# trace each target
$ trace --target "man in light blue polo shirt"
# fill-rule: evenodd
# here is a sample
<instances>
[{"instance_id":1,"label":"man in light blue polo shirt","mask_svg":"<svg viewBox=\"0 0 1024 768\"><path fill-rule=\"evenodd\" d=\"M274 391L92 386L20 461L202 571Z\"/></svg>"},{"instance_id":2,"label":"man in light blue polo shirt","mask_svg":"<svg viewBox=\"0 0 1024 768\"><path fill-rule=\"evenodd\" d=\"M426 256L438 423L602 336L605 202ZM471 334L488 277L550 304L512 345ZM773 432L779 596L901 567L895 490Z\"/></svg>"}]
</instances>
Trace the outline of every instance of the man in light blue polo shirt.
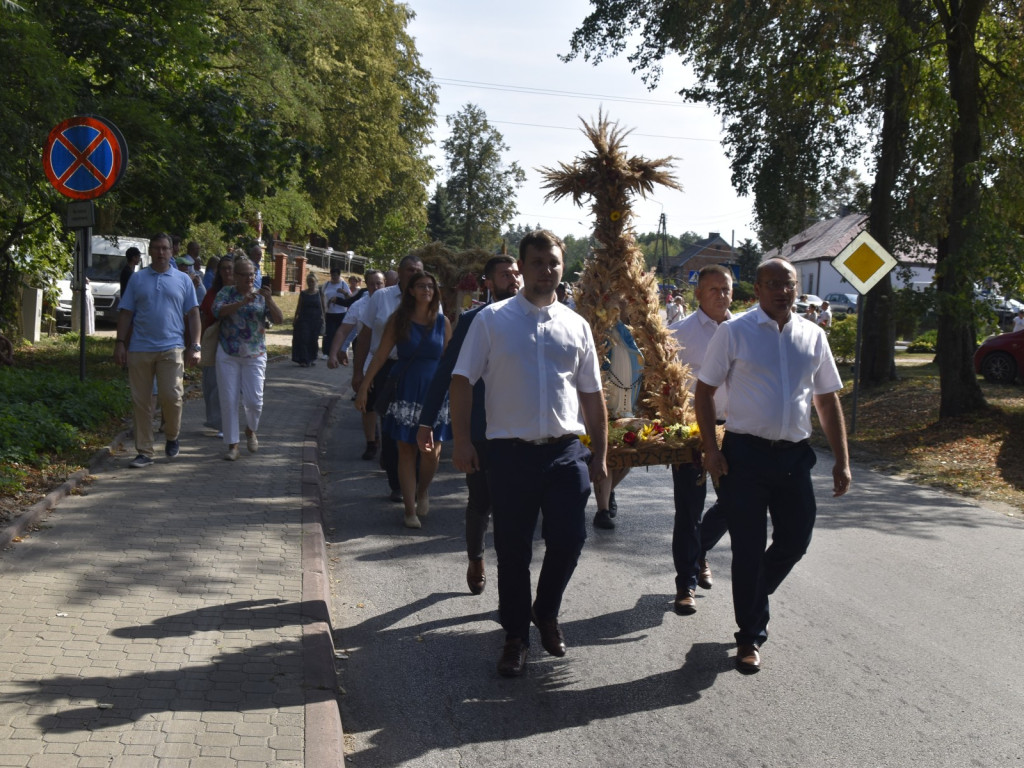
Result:
<instances>
[{"instance_id":1,"label":"man in light blue polo shirt","mask_svg":"<svg viewBox=\"0 0 1024 768\"><path fill-rule=\"evenodd\" d=\"M166 234L158 234L150 240L151 265L135 274L129 282L120 302L114 358L117 364L128 367L133 406L134 433L137 455L129 465L135 469L153 464L154 444L151 408L152 381L156 379L158 401L162 410L166 437L165 454L169 459L178 456L183 399L184 365L195 366L200 358L200 319L194 286L188 275L171 266L172 238ZM184 349L187 332L189 349Z\"/></svg>"}]
</instances>

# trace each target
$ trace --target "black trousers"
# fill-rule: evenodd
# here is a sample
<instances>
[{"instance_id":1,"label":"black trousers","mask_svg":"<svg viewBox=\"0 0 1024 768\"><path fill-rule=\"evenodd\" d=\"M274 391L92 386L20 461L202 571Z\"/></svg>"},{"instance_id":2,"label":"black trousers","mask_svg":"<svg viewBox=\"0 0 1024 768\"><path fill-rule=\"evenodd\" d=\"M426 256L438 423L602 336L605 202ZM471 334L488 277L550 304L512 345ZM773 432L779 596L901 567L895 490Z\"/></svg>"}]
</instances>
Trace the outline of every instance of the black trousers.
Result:
<instances>
[{"instance_id":1,"label":"black trousers","mask_svg":"<svg viewBox=\"0 0 1024 768\"><path fill-rule=\"evenodd\" d=\"M471 561L483 557L485 549L485 536L491 513L491 497L488 477L489 463L488 459L489 445L488 441L473 441L479 461L479 471L465 475L468 494L465 516L467 556Z\"/></svg>"},{"instance_id":2,"label":"black trousers","mask_svg":"<svg viewBox=\"0 0 1024 768\"><path fill-rule=\"evenodd\" d=\"M381 441L380 466L386 473L391 491L401 490L398 478L398 454L396 441L392 438L381 428L380 433ZM373 409L377 392L381 391L396 361L389 359L385 363L375 377L367 397L367 409Z\"/></svg>"},{"instance_id":3,"label":"black trousers","mask_svg":"<svg viewBox=\"0 0 1024 768\"><path fill-rule=\"evenodd\" d=\"M533 548L533 537L539 515L543 514L542 529L545 551L533 607L540 619L557 618L565 589L575 569L586 538L585 510L591 487L587 462L591 453L576 439L565 442L537 446L513 440L491 440L489 444L490 484L494 523L494 543L498 566L499 619L507 638L518 638L528 645L532 594L530 570Z\"/></svg>"},{"instance_id":4,"label":"black trousers","mask_svg":"<svg viewBox=\"0 0 1024 768\"><path fill-rule=\"evenodd\" d=\"M676 575L675 581L677 590L696 589L700 562L727 532L727 520L723 509L717 502L704 512L706 497L706 481L698 484L701 475L699 467L693 463L672 465L673 489L675 512L672 543L672 552Z\"/></svg>"},{"instance_id":5,"label":"black trousers","mask_svg":"<svg viewBox=\"0 0 1024 768\"><path fill-rule=\"evenodd\" d=\"M767 626L770 618L769 598L805 553L810 543L816 515L816 506L810 474L817 457L807 441L776 446L760 438L726 431L722 449L730 469L719 482L719 500L725 509L732 546L732 571L734 610L738 630L735 634L737 642L761 644L767 640ZM772 522L771 544L767 547L767 514Z\"/></svg>"}]
</instances>

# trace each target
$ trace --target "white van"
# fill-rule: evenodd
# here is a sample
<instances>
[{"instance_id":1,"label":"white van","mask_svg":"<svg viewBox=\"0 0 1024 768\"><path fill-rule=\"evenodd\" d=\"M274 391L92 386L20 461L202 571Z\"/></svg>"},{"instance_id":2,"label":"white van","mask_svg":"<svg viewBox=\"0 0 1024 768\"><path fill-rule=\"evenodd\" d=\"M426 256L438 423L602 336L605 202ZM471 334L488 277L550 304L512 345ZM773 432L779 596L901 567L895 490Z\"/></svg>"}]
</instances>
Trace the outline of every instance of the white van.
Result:
<instances>
[{"instance_id":1,"label":"white van","mask_svg":"<svg viewBox=\"0 0 1024 768\"><path fill-rule=\"evenodd\" d=\"M96 318L116 323L120 298L120 273L126 263L126 250L133 246L139 249L142 255L140 269L149 265L151 261L148 252L149 240L124 236L113 238L105 236L92 236L92 266L86 270L94 302ZM58 282L60 296L56 314L58 327L70 327L73 295L71 287L71 275Z\"/></svg>"}]
</instances>

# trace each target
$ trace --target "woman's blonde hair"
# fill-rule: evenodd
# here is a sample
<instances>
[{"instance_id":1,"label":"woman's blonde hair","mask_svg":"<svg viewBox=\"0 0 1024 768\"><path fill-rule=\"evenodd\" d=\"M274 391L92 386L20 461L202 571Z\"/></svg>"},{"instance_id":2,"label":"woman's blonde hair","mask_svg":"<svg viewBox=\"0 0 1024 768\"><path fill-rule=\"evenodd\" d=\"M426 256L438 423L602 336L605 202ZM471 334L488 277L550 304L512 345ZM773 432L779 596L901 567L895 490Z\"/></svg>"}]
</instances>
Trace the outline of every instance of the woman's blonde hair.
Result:
<instances>
[{"instance_id":1,"label":"woman's blonde hair","mask_svg":"<svg viewBox=\"0 0 1024 768\"><path fill-rule=\"evenodd\" d=\"M308 272L306 276L305 280L307 288L315 290L318 286L318 280L316 274L312 272Z\"/></svg>"}]
</instances>

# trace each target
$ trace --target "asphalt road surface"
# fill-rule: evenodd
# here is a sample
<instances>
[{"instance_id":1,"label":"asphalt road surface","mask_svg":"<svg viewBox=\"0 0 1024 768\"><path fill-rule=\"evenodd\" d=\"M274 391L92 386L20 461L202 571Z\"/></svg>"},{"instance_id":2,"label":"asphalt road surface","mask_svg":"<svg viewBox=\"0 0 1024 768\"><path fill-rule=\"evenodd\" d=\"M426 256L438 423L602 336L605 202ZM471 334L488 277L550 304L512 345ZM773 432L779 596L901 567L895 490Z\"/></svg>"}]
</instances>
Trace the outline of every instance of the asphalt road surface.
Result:
<instances>
[{"instance_id":1,"label":"asphalt road surface","mask_svg":"<svg viewBox=\"0 0 1024 768\"><path fill-rule=\"evenodd\" d=\"M763 649L763 671L752 677L735 672L728 538L711 555L714 589L700 592L695 616L676 616L670 543L673 513L670 472L664 467L634 470L618 489L618 529L591 531L560 616L569 652L559 660L544 653L534 628L525 677L502 679L494 669L504 640L498 623L495 563L488 534L488 586L482 596L470 596L465 581L464 482L446 459L433 488L431 514L418 532L402 528L401 506L386 500L386 482L376 463L359 460L363 445L357 415L346 396L335 411L325 468L336 636L348 766L759 766L794 768L1024 766L1024 655L1015 635L1024 626L1024 524L1022 520L854 467L854 488L844 499L831 499L830 457L822 454L815 472L820 516L809 552L772 599L771 639ZM534 580L543 548L536 542Z\"/></svg>"}]
</instances>

